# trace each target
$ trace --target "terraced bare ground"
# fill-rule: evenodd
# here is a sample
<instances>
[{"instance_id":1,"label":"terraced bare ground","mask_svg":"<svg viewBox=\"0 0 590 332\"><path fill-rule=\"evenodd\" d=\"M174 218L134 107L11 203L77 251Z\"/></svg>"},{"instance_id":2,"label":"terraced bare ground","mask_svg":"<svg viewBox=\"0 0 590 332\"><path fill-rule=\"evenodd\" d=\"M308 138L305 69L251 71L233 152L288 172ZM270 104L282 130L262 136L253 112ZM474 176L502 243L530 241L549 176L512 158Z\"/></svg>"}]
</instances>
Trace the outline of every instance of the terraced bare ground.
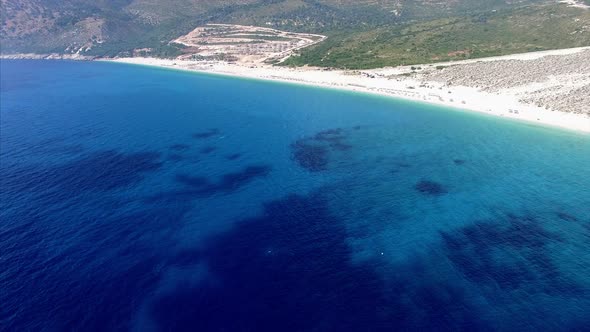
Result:
<instances>
[{"instance_id":1,"label":"terraced bare ground","mask_svg":"<svg viewBox=\"0 0 590 332\"><path fill-rule=\"evenodd\" d=\"M189 33L174 40L173 42L185 46L184 54L179 58L196 60L203 59L215 59L248 64L263 63L278 63L290 56L294 51L323 41L326 37L322 35L288 32L270 28L224 24L209 24L205 26L198 27Z\"/></svg>"}]
</instances>

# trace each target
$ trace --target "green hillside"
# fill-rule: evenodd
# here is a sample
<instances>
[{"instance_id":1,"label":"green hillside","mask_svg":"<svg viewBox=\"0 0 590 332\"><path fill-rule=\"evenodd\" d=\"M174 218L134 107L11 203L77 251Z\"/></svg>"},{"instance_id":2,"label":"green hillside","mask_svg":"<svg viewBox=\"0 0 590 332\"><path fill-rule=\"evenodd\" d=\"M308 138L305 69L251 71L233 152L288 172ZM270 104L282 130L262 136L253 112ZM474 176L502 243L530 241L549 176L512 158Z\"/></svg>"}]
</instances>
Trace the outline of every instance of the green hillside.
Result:
<instances>
[{"instance_id":1,"label":"green hillside","mask_svg":"<svg viewBox=\"0 0 590 332\"><path fill-rule=\"evenodd\" d=\"M302 50L300 55L289 59L286 65L312 65L354 68L366 68L379 66L433 61L544 49L589 45L590 11L556 4L556 0L278 0L1 0L1 53L77 53L94 56L117 56L130 55L139 49L150 49L149 54L156 56L174 56L180 52L170 41L205 23L232 23L264 26L293 31L321 33L330 36L326 41L314 47Z\"/></svg>"},{"instance_id":2,"label":"green hillside","mask_svg":"<svg viewBox=\"0 0 590 332\"><path fill-rule=\"evenodd\" d=\"M590 45L590 10L583 10L562 5L544 5L540 6L527 6L520 8L415 22L358 31L351 30L334 32L324 43L302 50L299 56L293 56L283 64L288 65L310 65L356 69L447 61L552 49L586 46Z\"/></svg>"}]
</instances>

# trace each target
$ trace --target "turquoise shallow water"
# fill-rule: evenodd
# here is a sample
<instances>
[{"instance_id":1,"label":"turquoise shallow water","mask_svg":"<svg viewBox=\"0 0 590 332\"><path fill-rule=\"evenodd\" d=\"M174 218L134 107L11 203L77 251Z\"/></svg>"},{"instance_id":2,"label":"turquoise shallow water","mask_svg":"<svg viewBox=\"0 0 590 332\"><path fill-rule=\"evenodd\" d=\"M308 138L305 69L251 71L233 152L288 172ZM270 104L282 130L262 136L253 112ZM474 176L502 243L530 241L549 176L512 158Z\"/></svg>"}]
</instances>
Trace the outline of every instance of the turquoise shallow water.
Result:
<instances>
[{"instance_id":1,"label":"turquoise shallow water","mask_svg":"<svg viewBox=\"0 0 590 332\"><path fill-rule=\"evenodd\" d=\"M443 330L586 330L590 320L590 138L583 134L404 101L331 90L108 63L2 60L0 100L0 294L0 330L15 331L33 330L342 331Z\"/></svg>"}]
</instances>

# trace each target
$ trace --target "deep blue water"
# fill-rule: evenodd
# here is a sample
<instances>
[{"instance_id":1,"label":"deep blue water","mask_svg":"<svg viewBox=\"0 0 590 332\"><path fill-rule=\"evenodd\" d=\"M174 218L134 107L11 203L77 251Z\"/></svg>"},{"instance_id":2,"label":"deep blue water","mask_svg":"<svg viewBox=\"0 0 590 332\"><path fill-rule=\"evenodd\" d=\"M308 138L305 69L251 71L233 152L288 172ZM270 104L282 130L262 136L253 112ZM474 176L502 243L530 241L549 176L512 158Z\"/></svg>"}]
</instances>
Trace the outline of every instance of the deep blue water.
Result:
<instances>
[{"instance_id":1,"label":"deep blue water","mask_svg":"<svg viewBox=\"0 0 590 332\"><path fill-rule=\"evenodd\" d=\"M537 331L587 330L590 325L590 136L465 112L359 94L108 63L1 60L0 167L0 331L390 331L394 330Z\"/></svg>"}]
</instances>

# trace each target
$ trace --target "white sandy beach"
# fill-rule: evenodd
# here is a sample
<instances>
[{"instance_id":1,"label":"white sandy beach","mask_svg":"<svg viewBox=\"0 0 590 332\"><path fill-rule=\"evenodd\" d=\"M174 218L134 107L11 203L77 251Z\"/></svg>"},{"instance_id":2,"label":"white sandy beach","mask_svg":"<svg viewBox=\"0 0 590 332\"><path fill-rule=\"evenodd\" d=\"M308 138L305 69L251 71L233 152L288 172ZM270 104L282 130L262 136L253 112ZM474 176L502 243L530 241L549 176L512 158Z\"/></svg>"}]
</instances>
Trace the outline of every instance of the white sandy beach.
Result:
<instances>
[{"instance_id":1,"label":"white sandy beach","mask_svg":"<svg viewBox=\"0 0 590 332\"><path fill-rule=\"evenodd\" d=\"M455 85L438 77L431 77L448 70L456 71L469 64L496 63L500 61L520 60L524 66L536 66L535 62L548 56L554 61L574 55L590 56L590 47L539 52L464 61L416 66L422 68L414 72L408 67L386 68L360 71L334 70L307 67L303 68L290 68L265 65L243 65L217 61L196 61L134 57L109 60L124 63L154 66L256 79L270 80L371 93L458 108L514 119L590 133L590 114L584 110L577 112L556 110L538 106L535 101L523 102L523 96L536 95L543 97L557 86L569 93L578 91L581 85L583 92L588 86L590 73L565 73L557 78L553 77L536 78L533 85L529 80L521 86L510 86L492 91L476 84ZM561 83L566 77L571 84L567 85ZM435 69L437 65L445 65L444 69ZM586 98L590 96L580 96Z\"/></svg>"}]
</instances>

